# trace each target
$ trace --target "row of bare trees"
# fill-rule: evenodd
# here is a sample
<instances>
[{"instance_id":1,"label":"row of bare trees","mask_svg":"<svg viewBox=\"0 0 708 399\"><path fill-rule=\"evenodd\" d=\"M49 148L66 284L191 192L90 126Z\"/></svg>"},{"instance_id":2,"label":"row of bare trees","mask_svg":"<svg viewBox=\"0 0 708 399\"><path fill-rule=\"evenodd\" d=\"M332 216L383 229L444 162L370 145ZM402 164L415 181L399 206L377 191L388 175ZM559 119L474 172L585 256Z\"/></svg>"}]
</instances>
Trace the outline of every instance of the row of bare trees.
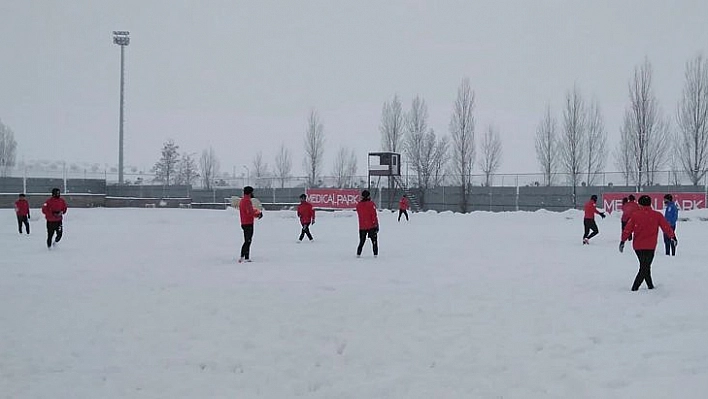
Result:
<instances>
[{"instance_id":1,"label":"row of bare trees","mask_svg":"<svg viewBox=\"0 0 708 399\"><path fill-rule=\"evenodd\" d=\"M413 99L409 110L405 112L398 96L383 104L380 127L382 151L403 152L413 173L412 187L427 189L441 184L446 176L451 176L462 189L463 194L462 207L466 209L468 191L476 158L474 109L475 97L468 79L463 79L459 87L449 126L450 136L437 136L433 129L428 126L428 109L424 99L418 96ZM306 185L316 188L322 175L325 144L324 126L316 110L311 110L305 130L303 167L307 176ZM292 171L292 157L288 148L281 144L273 170L269 171L268 166L263 160L260 152L254 157L252 169L256 181L261 180L261 185L269 186L274 178L283 188ZM486 183L490 186L492 177L501 165L502 147L499 130L491 124L481 140L481 156L478 163L486 178ZM336 184L341 187L354 186L358 169L356 152L342 145L335 156L331 174L336 180Z\"/></svg>"},{"instance_id":2,"label":"row of bare trees","mask_svg":"<svg viewBox=\"0 0 708 399\"><path fill-rule=\"evenodd\" d=\"M11 168L15 166L17 149L17 143L14 137L14 132L0 120L0 177L3 177L7 176Z\"/></svg>"},{"instance_id":3,"label":"row of bare trees","mask_svg":"<svg viewBox=\"0 0 708 399\"><path fill-rule=\"evenodd\" d=\"M670 163L676 168L681 168L694 184L699 184L706 174L708 167L708 61L700 55L686 64L684 91L678 105L676 131L672 131L669 119L663 115L653 90L652 69L648 60L637 66L628 86L629 100L620 131L620 139L614 151L614 163L624 174L626 182L640 188L654 183L656 171ZM458 89L449 125L449 135L438 136L428 124L428 109L424 99L418 96L413 99L409 110L405 111L398 96L383 104L380 127L382 151L403 152L413 174L411 187L426 189L439 185L446 177L461 188L461 210L465 212L475 160L485 177L485 184L490 185L492 177L501 165L502 147L499 131L494 125L489 125L480 138L478 158L476 143L475 97L469 79L463 79ZM559 174L566 176L573 190L582 183L592 186L604 170L607 159L607 134L601 109L597 100L586 96L575 86L566 93L559 123L549 105L537 128L535 148L545 185L552 185ZM203 151L200 161L200 173L192 173L193 165L188 154L173 157L174 168L169 167L171 161L156 164L155 171L168 181L172 175L175 182L188 182L200 176L204 186L210 187L220 167L212 148ZM321 179L325 146L324 127L316 110L312 110L307 120L304 140L305 156L303 160L308 186L316 187ZM292 157L288 148L281 143L271 172L260 151L254 156L251 169L258 185L269 186L276 180L283 188L292 173ZM352 186L357 172L357 158L354 150L341 146L338 151L331 172L340 187ZM166 147L168 155L177 152ZM171 159L166 154L163 148L163 159Z\"/></svg>"},{"instance_id":4,"label":"row of bare trees","mask_svg":"<svg viewBox=\"0 0 708 399\"><path fill-rule=\"evenodd\" d=\"M638 190L645 186L654 184L657 172L669 164L677 176L680 170L688 177L693 185L699 185L708 171L708 61L701 54L686 63L683 93L677 105L676 128L672 128L671 120L664 115L653 89L653 69L648 59L636 67L628 85L629 99L620 128L620 139L613 152L615 165L623 173L626 185L636 186ZM558 172L563 173L574 189L582 179L588 185L596 184L595 177L604 170L606 159L607 135L599 105L594 99L588 106L579 88L575 87L566 94L560 130L549 106L537 128L535 144L537 160L543 174L545 185L552 185Z\"/></svg>"},{"instance_id":5,"label":"row of bare trees","mask_svg":"<svg viewBox=\"0 0 708 399\"><path fill-rule=\"evenodd\" d=\"M191 185L200 177L198 166L193 154L183 152L179 153L179 146L171 138L163 144L160 158L155 164L152 169L155 175L154 181L163 182L166 186L175 185Z\"/></svg>"},{"instance_id":6,"label":"row of bare trees","mask_svg":"<svg viewBox=\"0 0 708 399\"><path fill-rule=\"evenodd\" d=\"M325 145L324 127L317 111L313 109L309 114L305 131L304 144L305 155L302 164L307 176L307 186L312 187L317 185L322 173ZM284 187L289 178L292 177L292 153L282 142L275 157L274 165L271 171L260 150L255 156L252 163L254 177L258 186L271 187L274 180L278 182L280 187ZM341 181L352 180L345 175L350 170L346 168L346 161L342 161L338 158L335 162L334 171L339 173ZM343 162L345 166L342 166L336 162ZM352 177L356 172L356 167L354 167ZM345 150L341 148L340 153Z\"/></svg>"},{"instance_id":7,"label":"row of bare trees","mask_svg":"<svg viewBox=\"0 0 708 399\"><path fill-rule=\"evenodd\" d=\"M566 93L564 106L562 112L562 123L559 130L558 123L549 106L546 111L536 130L535 145L537 161L541 167L545 185L552 185L557 172L562 171L567 177L572 188L574 197L578 185L583 181L592 185L598 173L603 171L606 156L606 144L607 136L604 126L604 122L598 102L594 99L588 104L578 86L574 87Z\"/></svg>"},{"instance_id":8,"label":"row of bare trees","mask_svg":"<svg viewBox=\"0 0 708 399\"><path fill-rule=\"evenodd\" d=\"M441 184L446 175L452 175L466 194L471 183L472 171L475 160L475 143L474 96L469 79L464 79L458 90L458 95L450 122L450 138L444 136L438 137L428 125L428 109L424 99L417 95L413 100L409 111L404 111L400 100L397 95L389 102L385 102L382 109L381 123L379 128L381 135L381 147L383 151L403 152L414 174L412 186L423 189L427 189ZM317 111L312 110L308 118L304 141L305 156L303 162L307 177L307 185L311 187L317 186L322 174L325 145L324 128ZM482 140L482 156L480 160L480 167L485 174L487 184L491 184L491 178L501 165L502 147L499 131L491 124ZM352 186L358 169L356 152L342 145L337 152L331 174L336 178L336 184L342 187ZM292 165L290 151L281 143L272 173L268 172L267 164L262 167L260 153L254 160L253 168L256 179L262 176L272 176L284 186L287 179L291 177ZM462 203L467 204L466 196Z\"/></svg>"},{"instance_id":9,"label":"row of bare trees","mask_svg":"<svg viewBox=\"0 0 708 399\"><path fill-rule=\"evenodd\" d=\"M689 177L693 185L698 185L708 171L708 60L700 55L686 64L685 73L685 82L682 97L678 104L677 119L678 130L677 139L677 152L683 169Z\"/></svg>"},{"instance_id":10,"label":"row of bare trees","mask_svg":"<svg viewBox=\"0 0 708 399\"><path fill-rule=\"evenodd\" d=\"M406 116L405 126L406 130L403 140L403 152L408 160L414 175L413 180L413 186L424 189L439 185L442 181L449 143L448 138L444 136L438 138L433 129L428 127L428 109L426 103L420 96L416 96L412 102L411 107ZM393 101L398 101L396 96Z\"/></svg>"},{"instance_id":11,"label":"row of bare trees","mask_svg":"<svg viewBox=\"0 0 708 399\"><path fill-rule=\"evenodd\" d=\"M475 95L468 78L464 78L459 86L449 125L449 136L436 136L434 130L428 126L428 109L424 100L419 96L414 97L409 112L404 112L399 98L395 95L390 103L384 103L380 127L382 142L382 151L403 152L413 172L413 186L424 190L440 184L446 176L450 177L461 190L460 208L464 213L467 209L469 192L476 158L475 122ZM478 164L485 176L486 184L490 186L492 177L501 165L502 153L502 144L498 129L490 124L480 142L481 152Z\"/></svg>"}]
</instances>

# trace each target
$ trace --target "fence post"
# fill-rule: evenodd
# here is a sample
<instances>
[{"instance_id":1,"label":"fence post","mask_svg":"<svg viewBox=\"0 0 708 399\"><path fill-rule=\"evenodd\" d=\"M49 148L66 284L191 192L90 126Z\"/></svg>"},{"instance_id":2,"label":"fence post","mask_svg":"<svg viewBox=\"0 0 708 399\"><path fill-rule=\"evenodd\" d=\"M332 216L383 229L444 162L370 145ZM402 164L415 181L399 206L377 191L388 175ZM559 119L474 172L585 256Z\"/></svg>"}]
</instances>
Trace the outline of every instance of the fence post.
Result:
<instances>
[{"instance_id":1,"label":"fence post","mask_svg":"<svg viewBox=\"0 0 708 399\"><path fill-rule=\"evenodd\" d=\"M447 207L447 204L445 194L445 185L443 185L442 188L442 200L444 207Z\"/></svg>"},{"instance_id":2,"label":"fence post","mask_svg":"<svg viewBox=\"0 0 708 399\"><path fill-rule=\"evenodd\" d=\"M519 182L518 175L516 175L516 193L515 206L517 213L519 210L519 194L520 196Z\"/></svg>"},{"instance_id":3,"label":"fence post","mask_svg":"<svg viewBox=\"0 0 708 399\"><path fill-rule=\"evenodd\" d=\"M68 192L67 187L67 175L66 162L64 162L63 165L63 192L66 193Z\"/></svg>"},{"instance_id":4,"label":"fence post","mask_svg":"<svg viewBox=\"0 0 708 399\"><path fill-rule=\"evenodd\" d=\"M23 193L27 194L27 167L25 166L23 170Z\"/></svg>"},{"instance_id":5,"label":"fence post","mask_svg":"<svg viewBox=\"0 0 708 399\"><path fill-rule=\"evenodd\" d=\"M382 188L380 184L380 176L377 184L378 198L377 202L381 208L382 209L383 209L382 198Z\"/></svg>"}]
</instances>

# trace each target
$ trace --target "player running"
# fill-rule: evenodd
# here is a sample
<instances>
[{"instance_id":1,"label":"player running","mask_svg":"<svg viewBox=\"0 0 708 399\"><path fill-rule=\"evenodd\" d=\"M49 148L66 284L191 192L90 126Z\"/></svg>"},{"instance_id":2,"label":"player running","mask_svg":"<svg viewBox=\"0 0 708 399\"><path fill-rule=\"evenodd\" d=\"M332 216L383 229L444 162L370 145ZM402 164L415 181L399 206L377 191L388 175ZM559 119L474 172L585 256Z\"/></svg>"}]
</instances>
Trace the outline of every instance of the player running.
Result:
<instances>
[{"instance_id":1,"label":"player running","mask_svg":"<svg viewBox=\"0 0 708 399\"><path fill-rule=\"evenodd\" d=\"M359 228L359 244L357 248L357 257L361 256L362 250L368 236L371 240L373 248L374 257L378 257L378 244L377 237L379 229L379 226L376 207L373 201L371 201L369 190L363 190L361 196L361 200L356 206L356 211L358 216Z\"/></svg>"},{"instance_id":2,"label":"player running","mask_svg":"<svg viewBox=\"0 0 708 399\"><path fill-rule=\"evenodd\" d=\"M61 240L63 236L63 216L67 211L67 205L64 199L60 195L60 190L57 188L53 188L51 197L42 205L42 212L45 216L47 229L47 239L46 243L48 248L50 248ZM53 242L51 241L56 233L56 235Z\"/></svg>"},{"instance_id":3,"label":"player running","mask_svg":"<svg viewBox=\"0 0 708 399\"><path fill-rule=\"evenodd\" d=\"M583 244L585 245L589 244L589 240L598 234L599 230L596 223L594 218L595 214L599 214L604 220L605 216L605 213L598 210L596 206L597 199L598 199L597 195L592 195L589 201L586 202L584 206L584 229Z\"/></svg>"},{"instance_id":4,"label":"player running","mask_svg":"<svg viewBox=\"0 0 708 399\"><path fill-rule=\"evenodd\" d=\"M314 241L308 226L315 224L315 211L311 203L307 201L307 197L306 194L301 194L299 198L301 202L300 203L297 208L297 216L299 217L302 228L301 233L297 243L302 242L306 234L310 242Z\"/></svg>"}]
</instances>

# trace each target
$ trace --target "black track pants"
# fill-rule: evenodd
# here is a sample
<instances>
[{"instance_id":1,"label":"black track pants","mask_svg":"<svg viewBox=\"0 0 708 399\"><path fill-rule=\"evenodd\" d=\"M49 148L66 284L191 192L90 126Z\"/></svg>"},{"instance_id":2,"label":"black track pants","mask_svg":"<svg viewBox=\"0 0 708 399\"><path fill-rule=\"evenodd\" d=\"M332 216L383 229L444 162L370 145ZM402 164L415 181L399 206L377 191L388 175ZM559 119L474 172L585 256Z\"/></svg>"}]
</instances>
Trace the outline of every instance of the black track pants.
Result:
<instances>
[{"instance_id":1,"label":"black track pants","mask_svg":"<svg viewBox=\"0 0 708 399\"><path fill-rule=\"evenodd\" d=\"M653 260L655 254L655 250L635 250L637 256L639 261L639 269L638 273L635 278L634 282L632 286L632 291L638 290L642 283L646 280L647 287L652 290L654 287L651 275L651 264Z\"/></svg>"},{"instance_id":2,"label":"black track pants","mask_svg":"<svg viewBox=\"0 0 708 399\"><path fill-rule=\"evenodd\" d=\"M599 230L596 223L594 219L584 219L584 234L583 238L585 238L589 239L593 237L599 233Z\"/></svg>"},{"instance_id":3,"label":"black track pants","mask_svg":"<svg viewBox=\"0 0 708 399\"><path fill-rule=\"evenodd\" d=\"M301 242L306 234L309 240L313 240L313 236L311 234L309 229L310 223L303 223L302 225L302 229L301 233L299 237L299 239Z\"/></svg>"},{"instance_id":4,"label":"black track pants","mask_svg":"<svg viewBox=\"0 0 708 399\"><path fill-rule=\"evenodd\" d=\"M241 249L241 257L245 259L249 259L250 255L250 248L254 232L254 225L250 224L251 225L241 225L244 233L244 242Z\"/></svg>"},{"instance_id":5,"label":"black track pants","mask_svg":"<svg viewBox=\"0 0 708 399\"><path fill-rule=\"evenodd\" d=\"M409 219L409 218L407 210L401 209L399 209L398 220L399 222L400 220L402 215L405 215L407 222Z\"/></svg>"},{"instance_id":6,"label":"black track pants","mask_svg":"<svg viewBox=\"0 0 708 399\"><path fill-rule=\"evenodd\" d=\"M55 234L57 234L53 241L58 243L61 239L63 235L63 228L62 221L47 221L47 247L51 247L52 243L52 239Z\"/></svg>"},{"instance_id":7,"label":"black track pants","mask_svg":"<svg viewBox=\"0 0 708 399\"><path fill-rule=\"evenodd\" d=\"M18 228L20 235L23 231L22 226L25 226L26 233L29 234L30 232L30 228L28 216L23 216L17 215Z\"/></svg>"},{"instance_id":8,"label":"black track pants","mask_svg":"<svg viewBox=\"0 0 708 399\"><path fill-rule=\"evenodd\" d=\"M378 244L377 237L378 229L374 228L374 229L363 230L359 230L359 244L357 248L357 255L361 255L363 247L366 241L367 235L371 240L373 248L373 254L378 256Z\"/></svg>"}]
</instances>

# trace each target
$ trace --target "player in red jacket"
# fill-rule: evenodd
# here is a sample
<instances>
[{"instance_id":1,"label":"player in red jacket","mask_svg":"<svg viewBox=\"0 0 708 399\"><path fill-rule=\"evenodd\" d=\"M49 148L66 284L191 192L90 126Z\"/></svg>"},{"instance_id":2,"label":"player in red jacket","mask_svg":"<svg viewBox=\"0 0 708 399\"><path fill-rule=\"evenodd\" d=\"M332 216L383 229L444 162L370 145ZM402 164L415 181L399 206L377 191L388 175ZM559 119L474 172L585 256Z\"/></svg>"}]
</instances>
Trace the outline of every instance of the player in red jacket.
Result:
<instances>
[{"instance_id":1,"label":"player in red jacket","mask_svg":"<svg viewBox=\"0 0 708 399\"><path fill-rule=\"evenodd\" d=\"M243 197L239 203L239 210L241 226L244 233L244 242L241 249L240 257L238 261L239 263L246 262L251 262L250 257L250 248L254 232L254 226L255 218L259 219L263 217L262 213L257 209L254 208L251 200L253 197L253 187L249 186L245 186L243 190Z\"/></svg>"},{"instance_id":2,"label":"player in red jacket","mask_svg":"<svg viewBox=\"0 0 708 399\"><path fill-rule=\"evenodd\" d=\"M633 247L639 261L639 271L635 278L631 290L636 292L645 280L648 288L653 289L654 287L651 275L651 264L653 260L657 243L658 232L659 228L671 239L673 245L676 245L676 237L674 231L661 213L654 211L651 207L651 198L643 194L639 199L639 209L632 214L622 235L619 247L620 252L623 252L625 243L631 234L634 233Z\"/></svg>"},{"instance_id":3,"label":"player in red jacket","mask_svg":"<svg viewBox=\"0 0 708 399\"><path fill-rule=\"evenodd\" d=\"M297 215L299 218L302 228L301 233L297 242L301 242L306 234L310 242L314 241L309 228L310 225L314 225L315 221L315 211L311 203L306 200L307 198L306 194L301 194L299 197L301 201L297 208Z\"/></svg>"},{"instance_id":4,"label":"player in red jacket","mask_svg":"<svg viewBox=\"0 0 708 399\"><path fill-rule=\"evenodd\" d=\"M409 209L409 201L406 195L404 194L400 200L399 203L399 207L398 222L400 222L401 216L405 214L406 220L407 221L409 221L409 218L407 210Z\"/></svg>"},{"instance_id":5,"label":"player in red jacket","mask_svg":"<svg viewBox=\"0 0 708 399\"><path fill-rule=\"evenodd\" d=\"M63 198L60 197L60 190L57 188L52 188L52 196L42 205L42 213L44 214L47 221L47 247L51 248L52 244L56 244L62 239L63 233L63 216L67 211L67 205ZM56 233L56 237L52 243L52 239Z\"/></svg>"},{"instance_id":6,"label":"player in red jacket","mask_svg":"<svg viewBox=\"0 0 708 399\"><path fill-rule=\"evenodd\" d=\"M631 217L631 216L639 207L633 194L630 194L627 198L626 204L623 199L622 212L621 223L622 227L622 231L624 231L628 221ZM628 241L632 241L632 237L630 234Z\"/></svg>"},{"instance_id":7,"label":"player in red jacket","mask_svg":"<svg viewBox=\"0 0 708 399\"><path fill-rule=\"evenodd\" d=\"M25 195L26 194L19 194L18 200L14 203L17 220L18 224L19 234L23 234L22 228L23 224L25 227L26 233L30 235L30 227L29 223L30 215L30 207Z\"/></svg>"},{"instance_id":8,"label":"player in red jacket","mask_svg":"<svg viewBox=\"0 0 708 399\"><path fill-rule=\"evenodd\" d=\"M360 202L356 204L356 209L359 225L359 244L357 248L357 257L360 257L364 245L367 237L371 239L374 257L377 257L378 253L378 244L377 237L379 229L379 226L376 207L373 201L371 201L369 190L363 190L361 196Z\"/></svg>"},{"instance_id":9,"label":"player in red jacket","mask_svg":"<svg viewBox=\"0 0 708 399\"><path fill-rule=\"evenodd\" d=\"M596 207L596 203L598 198L597 195L592 195L589 201L585 203L584 208L584 229L583 244L589 244L589 240L600 232L594 219L594 214L599 214L603 218L605 218L605 213L600 211Z\"/></svg>"}]
</instances>

